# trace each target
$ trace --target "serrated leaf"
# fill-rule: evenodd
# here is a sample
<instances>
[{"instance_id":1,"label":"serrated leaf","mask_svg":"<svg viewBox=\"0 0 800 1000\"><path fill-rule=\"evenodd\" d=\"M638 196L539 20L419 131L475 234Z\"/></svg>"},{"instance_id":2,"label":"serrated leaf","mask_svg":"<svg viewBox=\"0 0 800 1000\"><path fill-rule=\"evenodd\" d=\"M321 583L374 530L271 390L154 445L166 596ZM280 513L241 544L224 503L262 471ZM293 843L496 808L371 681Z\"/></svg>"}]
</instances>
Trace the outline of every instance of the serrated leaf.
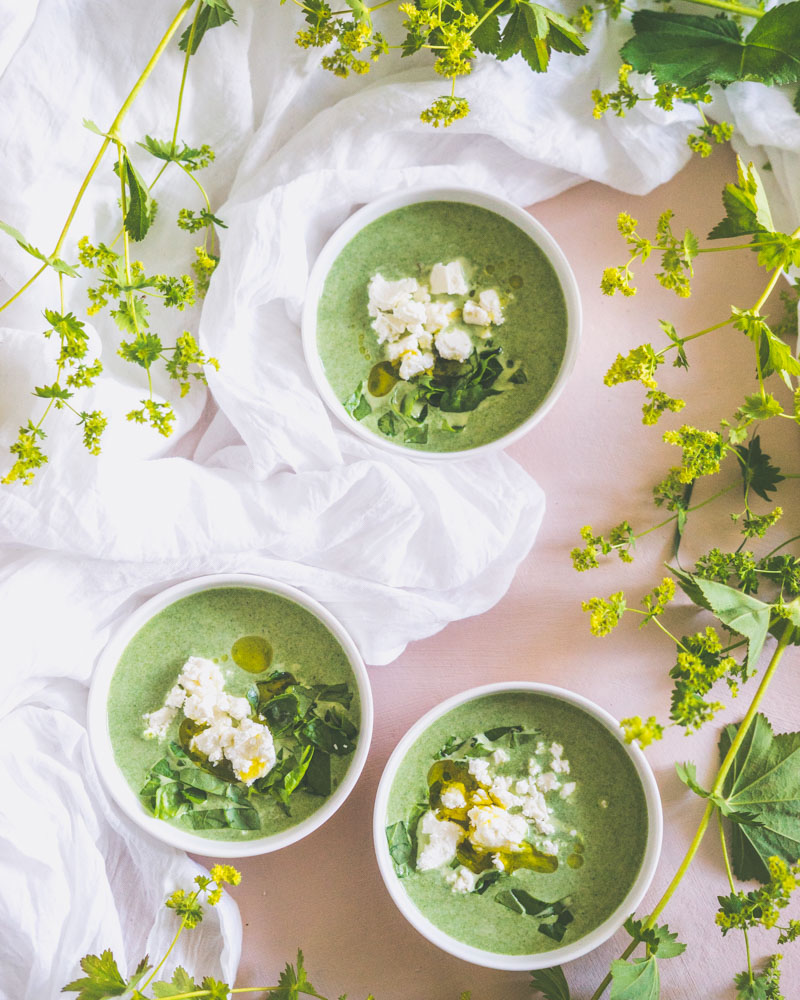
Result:
<instances>
[{"instance_id":1,"label":"serrated leaf","mask_svg":"<svg viewBox=\"0 0 800 1000\"><path fill-rule=\"evenodd\" d=\"M153 983L152 987L155 997L160 998L170 997L186 993L196 992L199 988L192 977L181 967L178 966L174 971L171 982L159 981Z\"/></svg>"},{"instance_id":2,"label":"serrated leaf","mask_svg":"<svg viewBox=\"0 0 800 1000\"><path fill-rule=\"evenodd\" d=\"M800 732L774 735L771 725L763 714L758 713L738 750L723 786L723 796L733 810L729 817L733 824L732 861L735 874L742 880L757 879L768 882L768 858L776 855L792 865L800 856ZM718 746L721 759L727 755L738 730L737 725L728 725L723 732Z\"/></svg>"},{"instance_id":3,"label":"serrated leaf","mask_svg":"<svg viewBox=\"0 0 800 1000\"><path fill-rule=\"evenodd\" d=\"M657 961L654 957L632 960L631 962L616 960L611 963L612 984L610 995L610 1000L659 1000L660 988L660 982Z\"/></svg>"},{"instance_id":4,"label":"serrated leaf","mask_svg":"<svg viewBox=\"0 0 800 1000\"><path fill-rule=\"evenodd\" d=\"M754 436L747 446L736 446L735 450L741 459L741 472L743 480L743 489L746 496L749 488L766 501L771 502L770 494L776 490L779 483L785 480L778 467L771 463L770 456L762 452L759 434ZM764 419L764 412L771 416L783 411L779 404L770 395L763 400L759 394L754 397L748 397L742 411L756 419ZM756 414L762 414L761 418Z\"/></svg>"},{"instance_id":5,"label":"serrated leaf","mask_svg":"<svg viewBox=\"0 0 800 1000\"><path fill-rule=\"evenodd\" d=\"M168 162L175 162L196 165L196 161L203 156L203 150L191 147L185 143L173 146L172 140L158 140L146 134L144 141L136 143L156 158Z\"/></svg>"},{"instance_id":6,"label":"serrated leaf","mask_svg":"<svg viewBox=\"0 0 800 1000\"><path fill-rule=\"evenodd\" d=\"M738 183L729 183L724 186L722 194L723 204L726 210L726 218L715 226L708 235L709 239L727 238L763 232L773 233L775 229L766 193L757 170L751 162L746 168L742 160L737 156Z\"/></svg>"},{"instance_id":7,"label":"serrated leaf","mask_svg":"<svg viewBox=\"0 0 800 1000\"><path fill-rule=\"evenodd\" d=\"M84 117L82 120L83 127L97 135L104 138L108 138L107 133L102 130L93 120Z\"/></svg>"},{"instance_id":8,"label":"serrated leaf","mask_svg":"<svg viewBox=\"0 0 800 1000\"><path fill-rule=\"evenodd\" d=\"M49 386L35 387L34 394L41 398L66 400L72 397L73 393L67 389L63 388L56 383Z\"/></svg>"},{"instance_id":9,"label":"serrated leaf","mask_svg":"<svg viewBox=\"0 0 800 1000\"><path fill-rule=\"evenodd\" d=\"M192 26L187 27L181 36L179 43L180 50L186 52L191 37L192 39L191 55L194 55L207 31L220 26L230 21L236 23L234 13L227 0L201 0L202 5L197 14L194 26L194 32L192 36Z\"/></svg>"},{"instance_id":10,"label":"serrated leaf","mask_svg":"<svg viewBox=\"0 0 800 1000\"><path fill-rule=\"evenodd\" d=\"M133 241L141 241L149 230L153 217L153 201L145 184L126 154L123 158L123 169L124 179L128 189L128 201L124 221L124 227Z\"/></svg>"},{"instance_id":11,"label":"serrated leaf","mask_svg":"<svg viewBox=\"0 0 800 1000\"><path fill-rule=\"evenodd\" d=\"M675 768L678 778L691 789L694 793L703 798L709 798L709 792L703 789L697 781L696 772L696 765L692 762L680 763L676 762Z\"/></svg>"},{"instance_id":12,"label":"serrated leaf","mask_svg":"<svg viewBox=\"0 0 800 1000\"><path fill-rule=\"evenodd\" d=\"M78 1000L105 1000L112 997L122 996L127 990L127 984L121 975L111 951L106 949L100 956L88 955L81 959L80 966L87 975L83 978L73 981L62 988L62 992L78 992Z\"/></svg>"},{"instance_id":13,"label":"serrated leaf","mask_svg":"<svg viewBox=\"0 0 800 1000\"><path fill-rule=\"evenodd\" d=\"M748 639L748 654L746 664L746 672L748 677L754 673L769 629L771 606L751 596L719 582L700 578L679 570L672 570L685 593L697 604L713 612L724 625Z\"/></svg>"},{"instance_id":14,"label":"serrated leaf","mask_svg":"<svg viewBox=\"0 0 800 1000\"><path fill-rule=\"evenodd\" d=\"M0 230L12 237L25 252L57 271L71 277L76 277L80 274L76 269L59 258L48 256L30 243L18 229L0 221Z\"/></svg>"},{"instance_id":15,"label":"serrated leaf","mask_svg":"<svg viewBox=\"0 0 800 1000\"><path fill-rule=\"evenodd\" d=\"M202 982L201 989L207 992L206 1000L229 1000L230 995L230 987L224 982L209 977L205 977Z\"/></svg>"},{"instance_id":16,"label":"serrated leaf","mask_svg":"<svg viewBox=\"0 0 800 1000\"><path fill-rule=\"evenodd\" d=\"M730 18L647 10L636 11L631 19L636 34L621 49L622 58L640 73L652 73L656 81L694 89L712 83L727 85L738 80L754 80L769 84L796 82L800 77L800 4L796 1L766 11L746 37L742 38L740 27Z\"/></svg>"},{"instance_id":17,"label":"serrated leaf","mask_svg":"<svg viewBox=\"0 0 800 1000\"><path fill-rule=\"evenodd\" d=\"M557 966L552 968L533 972L532 977L531 987L539 992L545 1000L571 1000L569 988L561 966Z\"/></svg>"},{"instance_id":18,"label":"serrated leaf","mask_svg":"<svg viewBox=\"0 0 800 1000\"><path fill-rule=\"evenodd\" d=\"M309 981L305 970L302 951L298 950L296 968L288 963L280 975L278 988L270 991L270 1000L298 1000L301 995L309 995L324 1000L315 990Z\"/></svg>"},{"instance_id":19,"label":"serrated leaf","mask_svg":"<svg viewBox=\"0 0 800 1000\"><path fill-rule=\"evenodd\" d=\"M145 299L141 297L131 297L130 301L126 299L119 302L119 309L111 311L111 315L120 330L126 333L135 334L149 327L149 308Z\"/></svg>"}]
</instances>

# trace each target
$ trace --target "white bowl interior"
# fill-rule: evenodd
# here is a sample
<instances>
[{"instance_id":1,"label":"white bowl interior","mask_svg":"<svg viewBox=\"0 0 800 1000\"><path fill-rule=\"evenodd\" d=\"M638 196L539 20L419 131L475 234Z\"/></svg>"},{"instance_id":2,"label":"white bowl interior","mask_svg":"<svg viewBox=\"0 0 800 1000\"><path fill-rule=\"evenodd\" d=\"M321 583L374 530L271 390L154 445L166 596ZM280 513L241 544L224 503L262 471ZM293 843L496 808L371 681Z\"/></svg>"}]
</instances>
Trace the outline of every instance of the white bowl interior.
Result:
<instances>
[{"instance_id":1,"label":"white bowl interior","mask_svg":"<svg viewBox=\"0 0 800 1000\"><path fill-rule=\"evenodd\" d=\"M372 735L373 713L371 690L365 666L355 644L339 622L323 606L291 586L255 575L233 574L200 577L168 588L146 602L124 621L101 654L92 682L88 705L88 730L94 761L103 782L116 803L134 823L160 841L193 853L220 858L236 858L268 853L298 841L322 825L339 807L351 792L365 763ZM109 731L107 703L112 676L123 651L133 637L154 615L181 598L209 589L243 587L259 589L284 597L308 610L328 628L344 649L357 683L361 706L361 719L358 741L349 767L341 783L317 810L301 822L285 830L259 838L240 842L203 838L149 815L116 764Z\"/></svg>"},{"instance_id":2,"label":"white bowl interior","mask_svg":"<svg viewBox=\"0 0 800 1000\"><path fill-rule=\"evenodd\" d=\"M333 414L358 436L387 451L416 459L435 461L460 460L504 448L524 435L548 413L562 391L577 359L582 325L582 308L577 282L565 255L549 232L526 211L501 198L468 188L449 187L405 191L375 200L362 207L344 222L324 246L313 266L307 286L302 316L302 339L305 358L317 391ZM533 240L547 256L556 273L565 298L568 322L565 352L559 371L548 393L537 409L523 422L504 436L473 448L450 452L437 452L412 449L383 438L366 428L348 414L329 383L317 348L317 308L328 273L341 249L365 226L391 211L424 201L449 201L465 203L489 210L513 223Z\"/></svg>"},{"instance_id":3,"label":"white bowl interior","mask_svg":"<svg viewBox=\"0 0 800 1000\"><path fill-rule=\"evenodd\" d=\"M373 821L373 838L378 865L387 890L400 911L423 936L446 952L477 965L511 971L525 971L546 968L573 960L596 948L616 932L641 901L654 875L661 849L663 819L660 797L653 773L643 754L637 747L625 744L619 725L610 714L592 702L573 692L550 685L531 682L495 683L471 689L447 700L435 707L415 723L400 741L390 757L380 781L376 797ZM642 783L648 816L646 849L639 872L623 902L602 924L573 943L530 955L508 955L484 950L457 940L438 928L415 905L405 891L394 870L385 833L390 790L400 764L415 741L430 725L452 709L474 699L493 694L518 691L538 693L558 698L580 708L603 724L626 750Z\"/></svg>"}]
</instances>

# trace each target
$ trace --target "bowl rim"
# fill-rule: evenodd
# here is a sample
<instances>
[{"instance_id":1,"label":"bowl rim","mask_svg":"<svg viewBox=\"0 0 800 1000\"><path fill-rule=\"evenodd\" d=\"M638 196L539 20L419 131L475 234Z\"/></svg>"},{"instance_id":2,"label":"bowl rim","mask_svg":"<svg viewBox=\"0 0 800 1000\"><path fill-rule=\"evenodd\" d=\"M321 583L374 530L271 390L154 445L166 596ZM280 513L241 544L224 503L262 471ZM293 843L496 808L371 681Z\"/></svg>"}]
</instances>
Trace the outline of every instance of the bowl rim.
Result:
<instances>
[{"instance_id":1,"label":"bowl rim","mask_svg":"<svg viewBox=\"0 0 800 1000\"><path fill-rule=\"evenodd\" d=\"M533 971L574 960L597 948L617 931L642 900L653 878L660 856L663 828L662 806L658 789L651 767L639 747L625 743L619 723L603 708L576 692L545 683L522 681L509 681L475 687L451 697L433 707L411 726L392 752L382 774L376 795L373 817L373 840L378 866L386 888L400 911L419 933L446 952L476 965L510 971ZM489 951L457 940L433 924L416 906L405 891L393 868L385 834L387 809L390 790L400 764L415 741L430 725L452 709L473 700L494 694L510 692L537 693L561 699L583 710L603 724L624 748L633 763L643 787L648 817L646 846L639 871L628 892L617 908L602 923L572 944L529 955L508 955Z\"/></svg>"},{"instance_id":2,"label":"bowl rim","mask_svg":"<svg viewBox=\"0 0 800 1000\"><path fill-rule=\"evenodd\" d=\"M333 815L349 795L358 780L368 754L373 728L373 702L368 675L362 658L352 638L339 621L321 604L293 586L257 574L227 573L195 577L159 591L122 620L98 658L89 693L87 713L87 725L90 747L95 766L108 793L126 816L147 833L164 843L199 855L223 858L242 858L268 853L293 844L314 831ZM124 649L140 629L156 614L182 598L204 591L232 587L261 590L289 599L311 613L327 627L343 648L355 677L361 705L361 721L357 746L349 767L341 783L316 811L299 823L284 830L255 839L240 841L210 839L182 830L148 814L116 763L108 723L107 701L112 678Z\"/></svg>"},{"instance_id":3,"label":"bowl rim","mask_svg":"<svg viewBox=\"0 0 800 1000\"><path fill-rule=\"evenodd\" d=\"M546 228L524 209L501 197L466 186L450 185L438 187L418 187L382 196L367 203L353 213L334 231L317 256L308 278L301 320L301 336L304 355L315 388L329 410L345 426L362 439L387 452L426 461L457 461L502 450L521 438L549 412L562 392L576 362L582 333L582 307L579 289L573 270L560 246ZM413 449L386 439L365 427L349 415L335 394L326 376L317 347L317 307L329 270L342 249L367 225L392 211L425 201L449 201L465 203L490 211L513 223L538 245L554 268L563 292L567 311L567 330L565 352L557 375L541 403L525 420L502 436L486 443L458 451L441 452Z\"/></svg>"}]
</instances>

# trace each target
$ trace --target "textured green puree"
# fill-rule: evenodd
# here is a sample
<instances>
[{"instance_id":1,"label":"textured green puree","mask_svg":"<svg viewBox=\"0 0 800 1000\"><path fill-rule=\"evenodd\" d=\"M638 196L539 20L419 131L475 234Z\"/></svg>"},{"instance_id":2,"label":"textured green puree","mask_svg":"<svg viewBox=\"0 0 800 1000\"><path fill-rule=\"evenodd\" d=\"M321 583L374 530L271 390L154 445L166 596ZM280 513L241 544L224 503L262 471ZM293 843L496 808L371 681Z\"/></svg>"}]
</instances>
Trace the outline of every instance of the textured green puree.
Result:
<instances>
[{"instance_id":1,"label":"textured green puree","mask_svg":"<svg viewBox=\"0 0 800 1000\"><path fill-rule=\"evenodd\" d=\"M569 896L574 922L568 926L562 945L572 943L596 928L619 906L639 873L646 846L647 814L643 787L626 750L599 721L575 706L546 695L522 691L482 697L460 705L432 724L415 742L400 765L391 788L387 813L387 825L407 818L415 803L427 800L427 774L435 753L454 735L462 739L496 726L520 724L527 730L538 729L545 744L560 743L572 770L558 779L578 783L573 795L562 801L555 792L547 796L548 806L554 811L557 834L576 829L584 842L584 865L574 870L565 863L569 851L561 846L558 869L549 875L522 869L501 880L481 895L454 893L444 880L442 870L415 872L399 881L415 905L433 924L457 940L488 951L503 954L534 954L561 946L538 931L538 918L514 912L493 900L497 892L519 887L548 903ZM494 768L498 774L525 774L535 743L509 749L510 761Z\"/></svg>"},{"instance_id":2,"label":"textured green puree","mask_svg":"<svg viewBox=\"0 0 800 1000\"><path fill-rule=\"evenodd\" d=\"M492 329L493 343L502 345L505 359L521 362L528 380L482 402L478 409L468 414L465 429L456 433L440 429L439 410L429 422L428 443L405 446L427 451L456 451L476 447L505 435L527 419L540 405L556 379L566 348L567 310L561 285L546 255L525 232L496 213L461 202L421 202L386 214L363 228L340 252L327 275L317 311L317 347L327 378L339 400L345 402L362 380L366 380L373 365L385 358L367 311L369 280L377 271L390 280L412 276L427 282L433 264L460 259L472 293L495 287L502 300L512 297L504 309L505 323ZM387 400L368 397L374 409L361 423L383 438L376 424ZM487 344L478 338L479 327L457 323L470 332L479 351ZM447 296L460 306L471 296ZM403 444L402 435L387 439ZM444 415L459 418L461 414Z\"/></svg>"},{"instance_id":3,"label":"textured green puree","mask_svg":"<svg viewBox=\"0 0 800 1000\"><path fill-rule=\"evenodd\" d=\"M223 587L210 589L182 598L158 613L137 632L123 652L111 682L108 700L109 727L115 760L130 786L138 795L153 764L163 757L169 740L176 738L182 712L170 727L167 740L144 739L142 715L160 708L188 658L193 655L215 660L221 665L228 693L243 697L250 686L275 670L290 670L305 684L346 682L355 696L347 715L358 725L360 710L357 684L346 655L338 641L312 613L289 599L252 587ZM298 788L290 797L290 817L270 795L255 794L250 801L260 814L262 829L248 832L229 829L194 830L184 816L164 821L205 838L230 841L256 839L295 825L319 809L325 799ZM262 674L247 673L230 659L231 648L239 638L262 634L273 646L274 657L269 669ZM331 756L332 787L339 785L353 757Z\"/></svg>"}]
</instances>

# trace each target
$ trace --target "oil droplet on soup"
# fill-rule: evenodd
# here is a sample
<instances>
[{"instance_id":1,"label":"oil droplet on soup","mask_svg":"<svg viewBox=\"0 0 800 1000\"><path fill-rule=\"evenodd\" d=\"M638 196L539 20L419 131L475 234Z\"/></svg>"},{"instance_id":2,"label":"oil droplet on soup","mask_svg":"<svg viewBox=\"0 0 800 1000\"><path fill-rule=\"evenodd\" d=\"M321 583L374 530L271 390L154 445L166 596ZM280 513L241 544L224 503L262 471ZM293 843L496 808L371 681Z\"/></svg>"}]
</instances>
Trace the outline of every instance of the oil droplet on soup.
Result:
<instances>
[{"instance_id":1,"label":"oil droplet on soup","mask_svg":"<svg viewBox=\"0 0 800 1000\"><path fill-rule=\"evenodd\" d=\"M268 669L272 662L273 652L270 642L262 636L252 635L239 638L233 645L231 651L231 657L238 666L249 673L260 673Z\"/></svg>"}]
</instances>

